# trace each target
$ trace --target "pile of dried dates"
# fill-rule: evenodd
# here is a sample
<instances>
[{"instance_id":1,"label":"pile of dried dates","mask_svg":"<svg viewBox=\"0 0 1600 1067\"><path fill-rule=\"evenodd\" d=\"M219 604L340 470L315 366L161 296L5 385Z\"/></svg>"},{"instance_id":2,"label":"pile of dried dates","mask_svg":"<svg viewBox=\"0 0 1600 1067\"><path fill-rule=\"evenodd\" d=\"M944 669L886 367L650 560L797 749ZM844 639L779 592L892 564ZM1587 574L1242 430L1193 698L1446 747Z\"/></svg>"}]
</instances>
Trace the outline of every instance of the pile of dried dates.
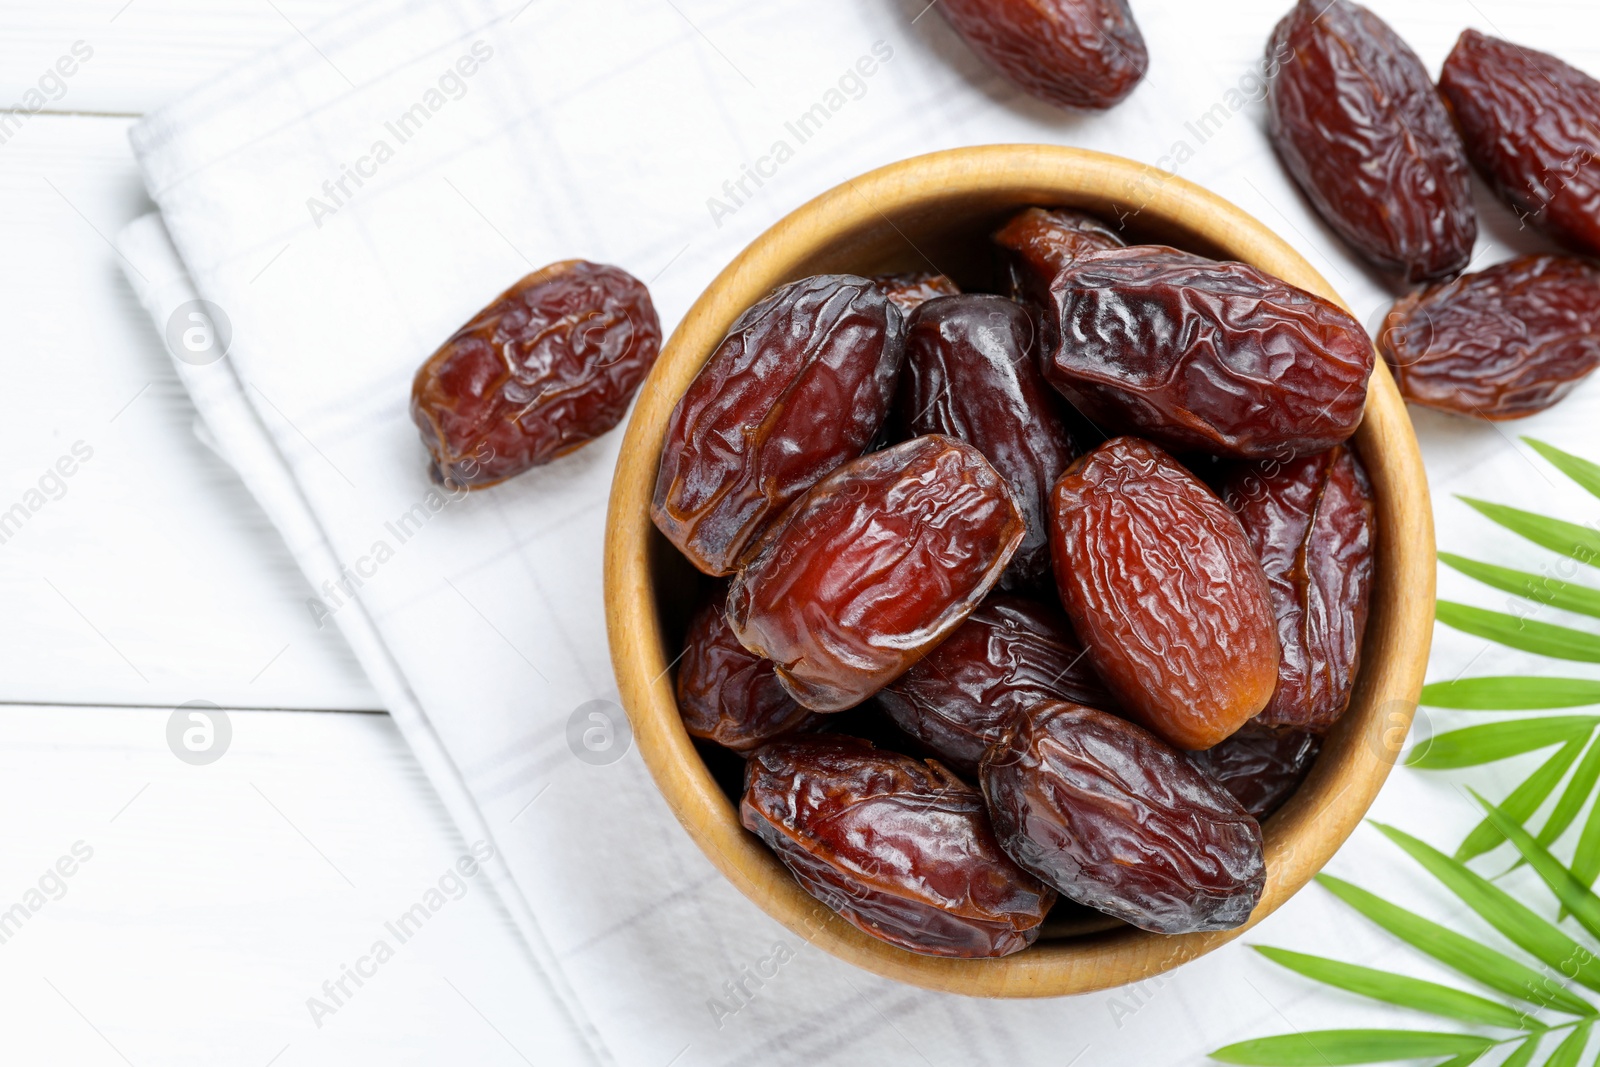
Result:
<instances>
[{"instance_id":1,"label":"pile of dried dates","mask_svg":"<svg viewBox=\"0 0 1600 1067\"><path fill-rule=\"evenodd\" d=\"M817 899L869 935L913 952L963 958L1003 956L1033 944L1058 899L1160 934L1232 929L1248 921L1265 883L1261 822L1293 793L1352 696L1374 567L1373 491L1349 439L1359 424L1376 353L1362 327L1336 305L1246 265L1126 240L1104 221L1067 209L1027 208L995 231L987 274L1002 293L964 292L945 274L808 276L783 286L739 316L682 397L668 423L651 512L657 528L705 576L708 594L689 623L675 680L682 720L711 762L742 763L741 819Z\"/></svg>"}]
</instances>

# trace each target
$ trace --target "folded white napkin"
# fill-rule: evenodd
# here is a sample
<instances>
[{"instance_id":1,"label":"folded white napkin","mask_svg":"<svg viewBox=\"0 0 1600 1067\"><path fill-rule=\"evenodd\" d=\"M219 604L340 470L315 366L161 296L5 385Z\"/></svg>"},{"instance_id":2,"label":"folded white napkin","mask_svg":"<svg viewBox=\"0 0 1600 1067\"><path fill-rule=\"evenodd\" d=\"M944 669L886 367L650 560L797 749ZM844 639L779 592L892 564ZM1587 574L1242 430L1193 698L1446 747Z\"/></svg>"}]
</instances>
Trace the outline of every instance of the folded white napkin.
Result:
<instances>
[{"instance_id":1,"label":"folded white napkin","mask_svg":"<svg viewBox=\"0 0 1600 1067\"><path fill-rule=\"evenodd\" d=\"M1210 5L1154 0L1137 5L1152 57L1151 75L1128 101L1107 115L1069 115L1028 101L981 64L921 0L621 3L617 0L377 0L294 39L142 121L132 142L159 214L133 223L118 241L132 283L173 348L212 445L236 467L294 550L308 579L308 609L344 632L467 839L492 838L507 862L496 881L549 984L542 1063L1193 1063L1218 1043L1284 1026L1278 1012L1305 992L1282 984L1235 945L1139 989L1067 1001L991 1003L931 994L871 977L802 943L730 888L671 819L635 752L610 763L579 759L568 721L582 704L616 698L603 627L601 545L607 490L620 432L493 490L452 498L431 485L406 405L414 369L450 332L517 277L548 262L576 256L621 265L649 283L668 331L723 263L784 212L848 176L908 155L968 143L1031 141L1083 145L1158 163L1220 192L1284 233L1369 321L1389 298L1313 219L1272 158L1262 130L1261 47L1287 0L1240 1L1220 25ZM1496 429L1427 419L1425 436L1435 477L1551 508L1551 489ZM1560 444L1600 455L1587 388L1536 425ZM1389 13L1433 66L1461 27ZM1305 893L1280 914L1323 932L1348 919ZM1412 802L1402 822L1421 833L1471 823L1446 801L1430 824ZM1442 651L1452 672L1482 649L1462 638ZM1468 550L1505 548L1492 534L1463 531L1454 543ZM1390 790L1437 796L1438 789L1403 771ZM1336 953L1350 938L1303 944ZM1502 255L1489 241L1480 266Z\"/></svg>"}]
</instances>

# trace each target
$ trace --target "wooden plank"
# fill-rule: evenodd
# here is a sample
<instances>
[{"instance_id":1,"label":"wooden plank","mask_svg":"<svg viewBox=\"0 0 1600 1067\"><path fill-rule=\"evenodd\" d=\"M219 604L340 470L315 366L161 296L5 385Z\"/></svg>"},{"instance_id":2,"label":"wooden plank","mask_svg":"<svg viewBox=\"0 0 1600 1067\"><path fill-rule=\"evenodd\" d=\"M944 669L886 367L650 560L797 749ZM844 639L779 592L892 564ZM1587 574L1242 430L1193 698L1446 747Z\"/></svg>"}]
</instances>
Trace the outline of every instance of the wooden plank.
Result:
<instances>
[{"instance_id":1,"label":"wooden plank","mask_svg":"<svg viewBox=\"0 0 1600 1067\"><path fill-rule=\"evenodd\" d=\"M148 210L126 140L127 119L38 116L0 152L0 284L9 310L0 319L0 367L11 401L0 427L0 630L0 701L82 702L171 706L196 697L243 707L376 708L379 702L333 626L318 629L305 603L311 592L276 532L234 475L193 434L194 413L150 324L128 288L108 239L127 221Z\"/></svg>"}]
</instances>

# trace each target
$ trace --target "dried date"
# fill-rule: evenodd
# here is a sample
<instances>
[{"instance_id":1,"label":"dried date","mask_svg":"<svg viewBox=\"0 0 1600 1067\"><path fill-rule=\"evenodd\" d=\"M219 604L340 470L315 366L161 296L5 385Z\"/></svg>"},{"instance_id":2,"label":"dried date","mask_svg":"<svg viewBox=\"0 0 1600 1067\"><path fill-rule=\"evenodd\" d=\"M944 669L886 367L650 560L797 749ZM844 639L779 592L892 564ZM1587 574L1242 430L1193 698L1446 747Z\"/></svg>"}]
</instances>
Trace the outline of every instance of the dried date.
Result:
<instances>
[{"instance_id":1,"label":"dried date","mask_svg":"<svg viewBox=\"0 0 1600 1067\"><path fill-rule=\"evenodd\" d=\"M1267 705L1278 680L1279 644L1268 582L1239 522L1227 505L1161 449L1135 437L1113 439L1074 464L1056 485L1052 501L1052 557L1061 600L1097 674L1124 710L1167 741L1184 749L1206 749L1232 733Z\"/></svg>"},{"instance_id":2,"label":"dried date","mask_svg":"<svg viewBox=\"0 0 1600 1067\"><path fill-rule=\"evenodd\" d=\"M1043 367L1046 378L1095 423L1134 432L1176 449L1192 449L1239 458L1281 458L1326 449L1347 439L1360 423L1375 353L1362 326L1336 305L1241 263L1213 261L1162 246L1136 246L1082 255L1057 276L1051 288L1060 340Z\"/></svg>"},{"instance_id":3,"label":"dried date","mask_svg":"<svg viewBox=\"0 0 1600 1067\"><path fill-rule=\"evenodd\" d=\"M1016 596L1001 594L990 596L943 643L876 695L876 701L894 723L959 773L974 774L985 749L1002 735L1011 717L1044 700L1057 699L1111 711L1115 706L1092 670L1065 616L1056 608Z\"/></svg>"},{"instance_id":4,"label":"dried date","mask_svg":"<svg viewBox=\"0 0 1600 1067\"><path fill-rule=\"evenodd\" d=\"M898 308L907 316L923 303L936 297L958 295L960 290L952 280L942 274L931 272L909 272L905 273L876 275L871 279Z\"/></svg>"},{"instance_id":5,"label":"dried date","mask_svg":"<svg viewBox=\"0 0 1600 1067\"><path fill-rule=\"evenodd\" d=\"M1468 29L1462 34L1443 66L1439 87L1450 104L1472 162L1501 199L1518 214L1579 252L1600 256L1600 82L1550 55Z\"/></svg>"},{"instance_id":6,"label":"dried date","mask_svg":"<svg viewBox=\"0 0 1600 1067\"><path fill-rule=\"evenodd\" d=\"M573 451L616 426L658 355L661 338L660 323L646 287L629 273L612 266L573 260L554 263L521 279L452 335L416 372L409 411L430 454L434 479L473 490L490 486Z\"/></svg>"},{"instance_id":7,"label":"dried date","mask_svg":"<svg viewBox=\"0 0 1600 1067\"><path fill-rule=\"evenodd\" d=\"M725 591L707 601L690 622L678 671L676 689L680 713L688 733L743 754L774 738L819 724L823 719L796 703L777 680L771 662L754 656L740 644L727 623L724 611Z\"/></svg>"},{"instance_id":8,"label":"dried date","mask_svg":"<svg viewBox=\"0 0 1600 1067\"><path fill-rule=\"evenodd\" d=\"M1463 415L1492 420L1517 419L1543 410L1560 400L1600 364L1600 272L1575 258L1527 255L1413 294L1399 301L1387 316L1378 345L1407 401Z\"/></svg>"},{"instance_id":9,"label":"dried date","mask_svg":"<svg viewBox=\"0 0 1600 1067\"><path fill-rule=\"evenodd\" d=\"M1073 210L1030 207L1016 214L992 236L1001 251L1008 277L1010 294L1015 299L1034 307L1049 308L1049 288L1056 275L1079 256L1094 251L1123 247L1125 243L1119 234L1098 218Z\"/></svg>"},{"instance_id":10,"label":"dried date","mask_svg":"<svg viewBox=\"0 0 1600 1067\"><path fill-rule=\"evenodd\" d=\"M1109 108L1129 95L1147 71L1149 54L1126 0L945 0L938 8L950 24L980 56L1029 95L1057 106L1100 110Z\"/></svg>"},{"instance_id":11,"label":"dried date","mask_svg":"<svg viewBox=\"0 0 1600 1067\"><path fill-rule=\"evenodd\" d=\"M1308 732L1250 724L1210 749L1188 754L1196 766L1230 793L1252 817L1262 821L1280 808L1304 780L1321 747L1321 738Z\"/></svg>"},{"instance_id":12,"label":"dried date","mask_svg":"<svg viewBox=\"0 0 1600 1067\"><path fill-rule=\"evenodd\" d=\"M934 299L913 312L907 327L905 357L891 418L900 437L942 433L975 446L1009 482L1028 529L1001 583L1003 589L1032 589L1048 583L1050 564L1046 500L1054 481L1078 453L1058 408L1060 400L1038 372L1032 318L1020 304L996 295L973 294Z\"/></svg>"},{"instance_id":13,"label":"dried date","mask_svg":"<svg viewBox=\"0 0 1600 1067\"><path fill-rule=\"evenodd\" d=\"M1270 85L1268 100L1269 132L1279 157L1321 218L1374 267L1416 281L1447 276L1467 267L1477 230L1467 158L1461 139L1421 60L1379 16L1350 0L1301 0L1277 26L1268 44L1268 57L1288 56Z\"/></svg>"},{"instance_id":14,"label":"dried date","mask_svg":"<svg viewBox=\"0 0 1600 1067\"><path fill-rule=\"evenodd\" d=\"M780 683L802 704L816 711L838 711L857 705L895 678L953 631L993 588L1024 536L1025 525L1003 478L974 447L947 437L929 434L846 463L812 487L760 538L730 587L727 618L739 640L751 651L774 662Z\"/></svg>"},{"instance_id":15,"label":"dried date","mask_svg":"<svg viewBox=\"0 0 1600 1067\"><path fill-rule=\"evenodd\" d=\"M1050 700L1014 718L1007 734L985 754L979 775L997 839L1012 859L1070 900L1099 909L1144 930L1169 934L1231 929L1244 924L1260 898L1265 879L1261 828L1236 799L1180 753L1138 726L1101 711Z\"/></svg>"},{"instance_id":16,"label":"dried date","mask_svg":"<svg viewBox=\"0 0 1600 1067\"><path fill-rule=\"evenodd\" d=\"M1343 446L1282 464L1271 462L1239 467L1227 478L1221 495L1237 515L1267 578L1276 615L1281 655L1276 691L1256 722L1323 733L1343 714L1349 702L1358 668L1374 570L1375 512L1369 480L1353 450Z\"/></svg>"},{"instance_id":17,"label":"dried date","mask_svg":"<svg viewBox=\"0 0 1600 1067\"><path fill-rule=\"evenodd\" d=\"M749 758L740 809L743 825L770 846L804 889L866 934L915 953L958 958L999 957L1021 950L1033 942L1056 894L1012 862L994 839L980 793L940 765L880 750L861 739L821 735L765 745Z\"/></svg>"},{"instance_id":18,"label":"dried date","mask_svg":"<svg viewBox=\"0 0 1600 1067\"><path fill-rule=\"evenodd\" d=\"M678 403L669 421L651 512L657 526L702 572L729 575L753 540L789 504L835 467L864 453L873 442L887 415L903 353L903 320L900 310L868 279L847 275L824 275L789 283L745 312L734 324Z\"/></svg>"}]
</instances>

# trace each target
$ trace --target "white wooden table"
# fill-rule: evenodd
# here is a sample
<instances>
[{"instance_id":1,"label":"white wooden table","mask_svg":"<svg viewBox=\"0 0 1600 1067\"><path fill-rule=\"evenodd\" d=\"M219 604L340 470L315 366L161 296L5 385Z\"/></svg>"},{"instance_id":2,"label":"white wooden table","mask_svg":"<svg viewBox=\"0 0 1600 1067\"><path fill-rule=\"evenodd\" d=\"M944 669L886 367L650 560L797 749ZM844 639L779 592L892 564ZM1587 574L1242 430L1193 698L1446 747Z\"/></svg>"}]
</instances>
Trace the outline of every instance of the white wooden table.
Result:
<instances>
[{"instance_id":1,"label":"white wooden table","mask_svg":"<svg viewBox=\"0 0 1600 1067\"><path fill-rule=\"evenodd\" d=\"M485 889L467 880L429 925L319 1020L306 1005L359 960L384 930L468 852L334 628L318 629L304 602L312 593L243 485L192 434L194 413L121 273L109 238L150 208L125 137L136 117L241 58L315 25L347 0L6 0L0 3L0 108L15 108L45 78L46 108L0 131L0 366L9 400L0 428L0 515L23 503L26 516L0 529L0 1000L0 1062L14 1064L540 1063L540 1038L520 1017L536 981L511 927ZM216 763L192 767L169 751L166 727L175 707L199 699L228 710L233 740ZM91 55L59 82L49 74L78 41ZM49 474L78 442L81 461L66 478Z\"/></svg>"}]
</instances>

